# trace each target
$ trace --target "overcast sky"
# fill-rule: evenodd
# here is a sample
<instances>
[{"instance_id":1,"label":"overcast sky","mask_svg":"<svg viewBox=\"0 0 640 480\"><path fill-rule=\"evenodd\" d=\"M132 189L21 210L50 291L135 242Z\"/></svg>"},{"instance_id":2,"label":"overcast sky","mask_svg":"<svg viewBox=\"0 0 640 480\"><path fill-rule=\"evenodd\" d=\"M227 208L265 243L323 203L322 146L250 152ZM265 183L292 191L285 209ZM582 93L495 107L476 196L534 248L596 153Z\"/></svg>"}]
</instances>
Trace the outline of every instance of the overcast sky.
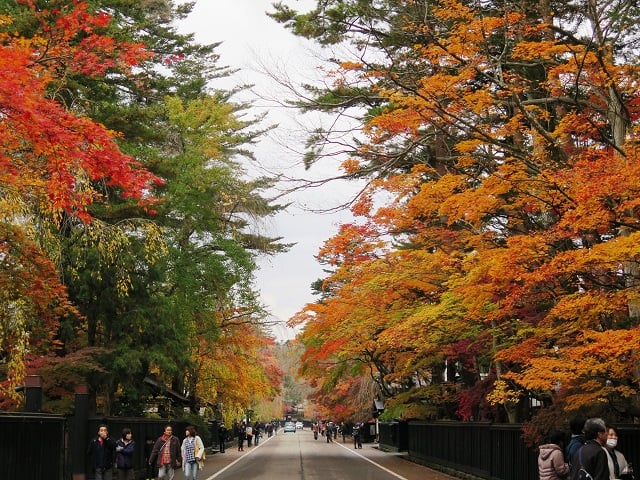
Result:
<instances>
[{"instance_id":1,"label":"overcast sky","mask_svg":"<svg viewBox=\"0 0 640 480\"><path fill-rule=\"evenodd\" d=\"M301 150L304 136L299 124L300 113L279 106L269 99L286 95L267 75L261 73L264 64L273 72L285 72L294 82L309 81L318 76L318 63L312 43L295 37L264 13L272 10L273 0L198 0L188 20L181 25L181 31L195 33L196 41L207 44L223 42L217 51L221 55L220 64L240 69L223 88L246 83L255 84L256 107L268 111L267 121L278 124L279 128L262 141L254 150L260 164L268 173L284 173L290 177L323 178L332 167L316 168L308 173L302 168L296 150ZM283 242L296 244L290 251L261 261L257 277L257 288L261 293L263 302L281 325L273 330L278 339L292 338L296 333L283 324L307 303L315 300L309 285L316 279L324 276L321 266L313 259L322 243L336 232L340 223L351 220L348 211L328 215L312 212L342 204L356 191L357 186L332 183L319 188L295 193L283 198L282 202L294 202L287 210L261 226L268 235L283 237ZM305 12L315 5L315 0L287 0L283 2Z\"/></svg>"}]
</instances>

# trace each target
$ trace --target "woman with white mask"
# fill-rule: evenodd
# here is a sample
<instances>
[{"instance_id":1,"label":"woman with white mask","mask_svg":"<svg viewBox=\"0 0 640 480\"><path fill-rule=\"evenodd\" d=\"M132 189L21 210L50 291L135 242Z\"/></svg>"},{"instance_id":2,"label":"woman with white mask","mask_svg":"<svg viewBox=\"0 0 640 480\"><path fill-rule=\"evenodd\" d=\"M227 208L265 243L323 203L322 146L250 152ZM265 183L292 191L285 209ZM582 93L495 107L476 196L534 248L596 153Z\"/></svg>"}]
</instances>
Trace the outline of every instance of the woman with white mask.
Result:
<instances>
[{"instance_id":1,"label":"woman with white mask","mask_svg":"<svg viewBox=\"0 0 640 480\"><path fill-rule=\"evenodd\" d=\"M607 438L605 450L606 449L609 468L610 479L633 479L633 473L630 466L621 452L617 449L618 441L618 435L617 430L614 426L609 426L607 432Z\"/></svg>"}]
</instances>

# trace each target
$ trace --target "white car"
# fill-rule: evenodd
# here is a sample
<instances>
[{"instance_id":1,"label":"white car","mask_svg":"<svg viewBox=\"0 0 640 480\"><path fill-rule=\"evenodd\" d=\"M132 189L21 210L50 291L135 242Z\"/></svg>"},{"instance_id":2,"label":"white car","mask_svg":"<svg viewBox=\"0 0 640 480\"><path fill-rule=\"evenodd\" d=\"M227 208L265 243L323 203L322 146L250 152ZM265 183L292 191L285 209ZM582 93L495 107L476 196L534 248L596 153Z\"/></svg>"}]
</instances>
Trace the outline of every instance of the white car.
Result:
<instances>
[{"instance_id":1,"label":"white car","mask_svg":"<svg viewBox=\"0 0 640 480\"><path fill-rule=\"evenodd\" d=\"M297 429L301 429L302 431L303 427L303 422L301 421L297 421L295 425L296 430Z\"/></svg>"},{"instance_id":2,"label":"white car","mask_svg":"<svg viewBox=\"0 0 640 480\"><path fill-rule=\"evenodd\" d=\"M294 423L292 422L286 422L284 426L284 432L296 432L296 427Z\"/></svg>"}]
</instances>

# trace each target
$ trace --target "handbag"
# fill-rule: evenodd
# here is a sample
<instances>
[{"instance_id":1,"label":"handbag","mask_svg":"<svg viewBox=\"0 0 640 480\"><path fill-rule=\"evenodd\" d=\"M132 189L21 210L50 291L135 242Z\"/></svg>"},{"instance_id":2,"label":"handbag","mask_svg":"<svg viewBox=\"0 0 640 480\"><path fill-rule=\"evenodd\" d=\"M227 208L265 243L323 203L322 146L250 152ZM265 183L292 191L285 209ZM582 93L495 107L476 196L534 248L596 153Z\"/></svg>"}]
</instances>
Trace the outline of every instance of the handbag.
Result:
<instances>
[{"instance_id":1,"label":"handbag","mask_svg":"<svg viewBox=\"0 0 640 480\"><path fill-rule=\"evenodd\" d=\"M198 440L201 442L202 441L198 438L196 441L196 446L197 450L194 453L196 458L198 458L199 456L198 463L199 469L202 469L204 466L204 462L206 458L206 450L203 448L198 448Z\"/></svg>"}]
</instances>

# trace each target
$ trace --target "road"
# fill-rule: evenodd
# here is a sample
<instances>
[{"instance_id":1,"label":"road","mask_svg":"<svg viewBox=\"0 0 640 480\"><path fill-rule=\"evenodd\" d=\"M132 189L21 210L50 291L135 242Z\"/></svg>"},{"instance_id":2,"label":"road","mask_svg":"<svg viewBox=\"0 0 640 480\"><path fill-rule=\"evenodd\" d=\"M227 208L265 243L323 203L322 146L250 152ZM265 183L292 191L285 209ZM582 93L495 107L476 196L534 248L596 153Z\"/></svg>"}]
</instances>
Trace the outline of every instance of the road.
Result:
<instances>
[{"instance_id":1,"label":"road","mask_svg":"<svg viewBox=\"0 0 640 480\"><path fill-rule=\"evenodd\" d=\"M352 443L344 443L339 439L332 443L327 443L325 438L321 436L316 441L309 430L299 430L295 433L281 433L270 438L263 438L259 446L245 447L243 452L238 452L236 448L228 448L226 452L211 455L206 459L205 467L198 476L198 480L236 480L240 479L263 480L352 480L455 480L455 478L406 460L403 455L379 451L376 445L364 444L362 449L354 449ZM182 480L184 474L180 471L176 473L175 480Z\"/></svg>"}]
</instances>

